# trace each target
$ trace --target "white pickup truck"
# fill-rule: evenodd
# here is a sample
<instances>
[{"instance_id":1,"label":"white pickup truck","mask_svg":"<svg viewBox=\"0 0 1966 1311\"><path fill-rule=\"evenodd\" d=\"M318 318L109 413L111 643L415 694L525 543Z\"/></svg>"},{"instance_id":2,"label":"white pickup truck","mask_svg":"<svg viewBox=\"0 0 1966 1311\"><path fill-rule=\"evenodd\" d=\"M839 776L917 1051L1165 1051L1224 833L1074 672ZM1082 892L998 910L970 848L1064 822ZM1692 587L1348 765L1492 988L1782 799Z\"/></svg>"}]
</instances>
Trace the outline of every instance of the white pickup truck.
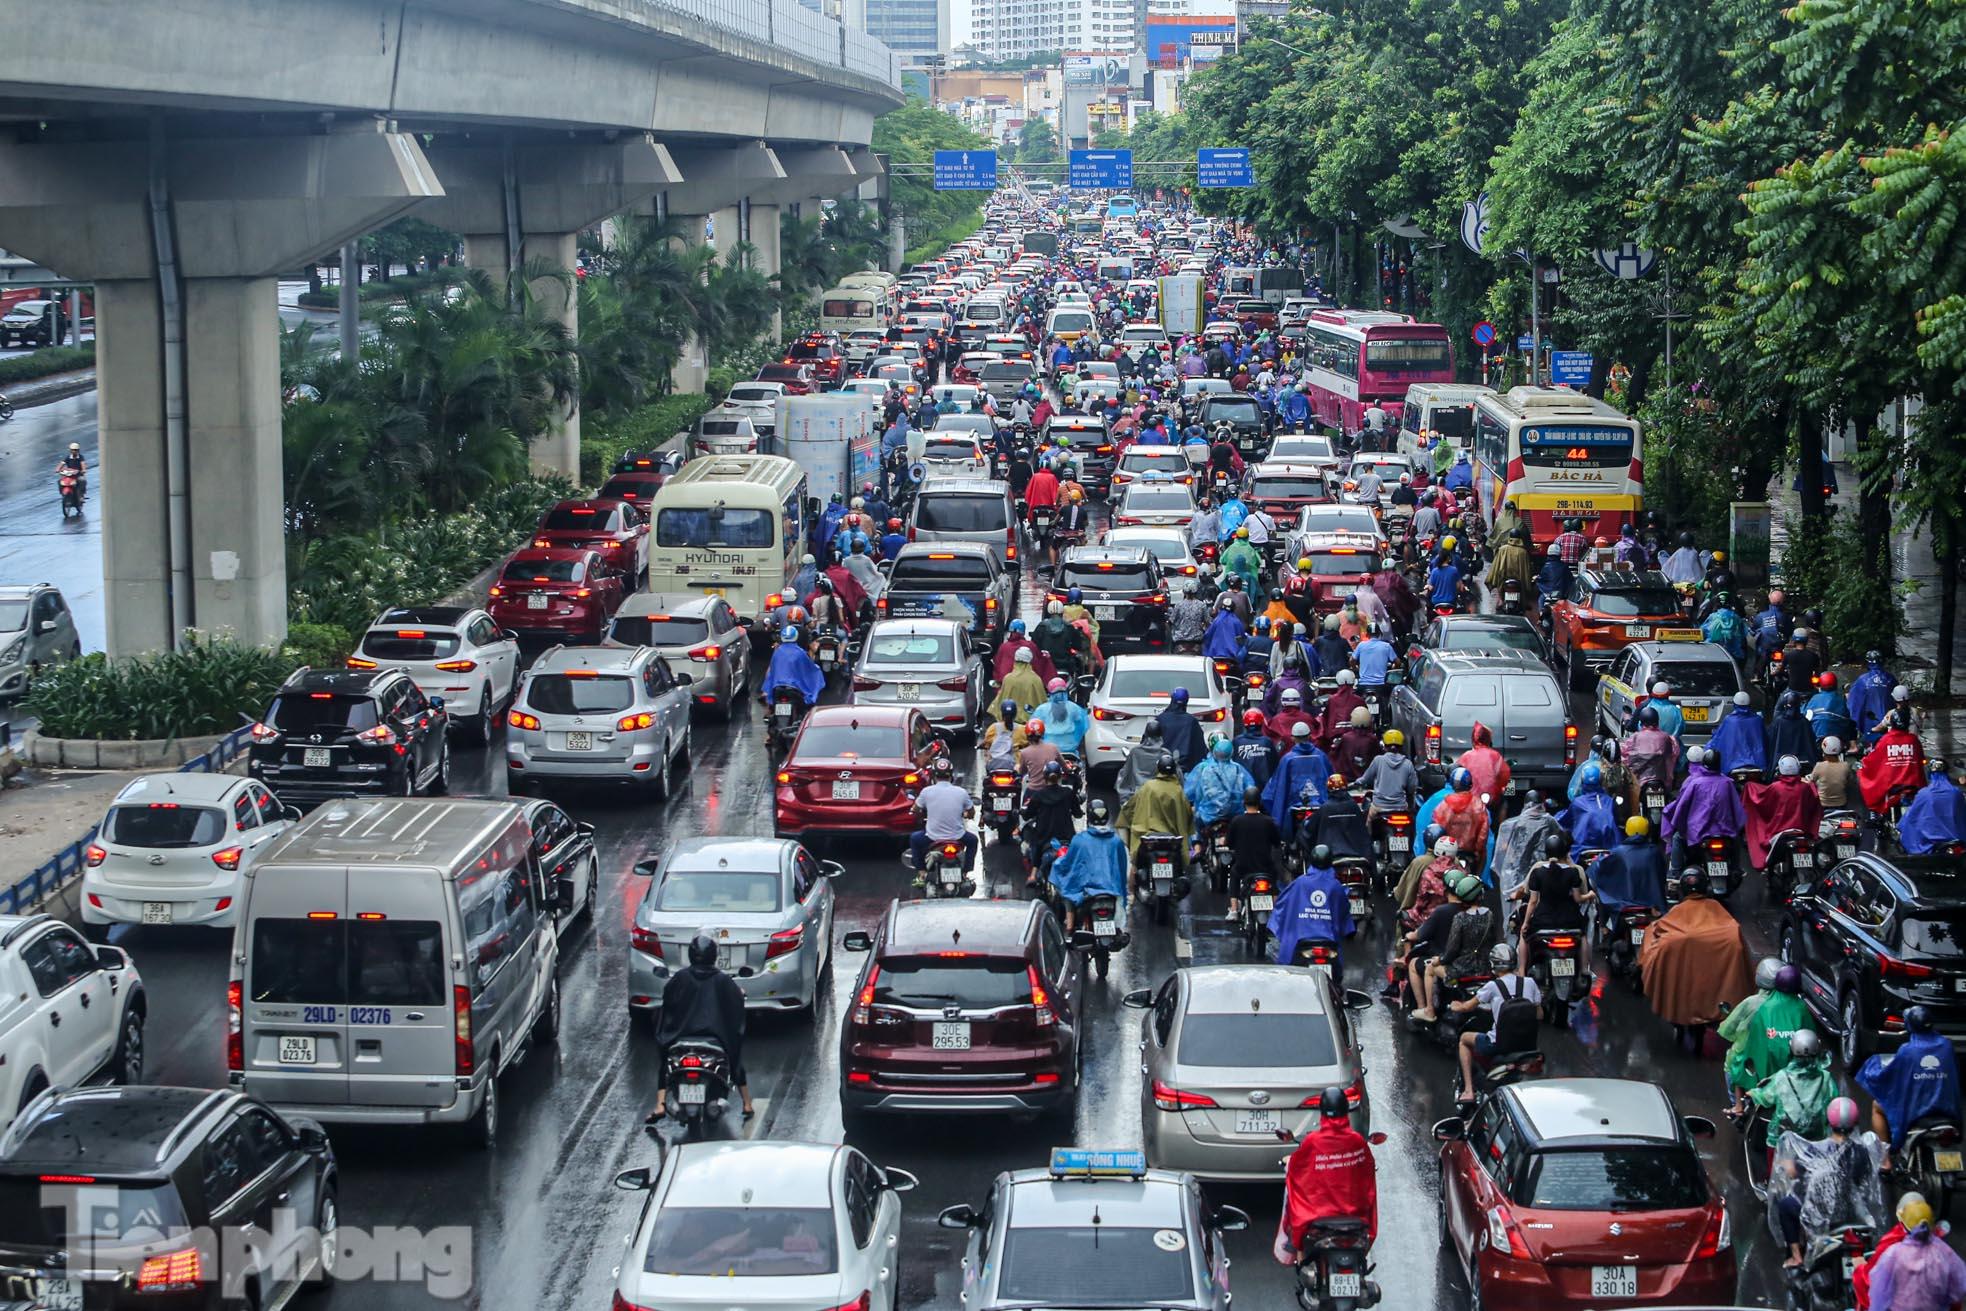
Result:
<instances>
[{"instance_id":1,"label":"white pickup truck","mask_svg":"<svg viewBox=\"0 0 1966 1311\"><path fill-rule=\"evenodd\" d=\"M74 1087L99 1078L126 1084L142 1083L147 1000L140 975L126 952L115 946L92 946L73 928L50 915L0 916L0 1131L10 1125L22 1108L48 1088Z\"/></svg>"}]
</instances>

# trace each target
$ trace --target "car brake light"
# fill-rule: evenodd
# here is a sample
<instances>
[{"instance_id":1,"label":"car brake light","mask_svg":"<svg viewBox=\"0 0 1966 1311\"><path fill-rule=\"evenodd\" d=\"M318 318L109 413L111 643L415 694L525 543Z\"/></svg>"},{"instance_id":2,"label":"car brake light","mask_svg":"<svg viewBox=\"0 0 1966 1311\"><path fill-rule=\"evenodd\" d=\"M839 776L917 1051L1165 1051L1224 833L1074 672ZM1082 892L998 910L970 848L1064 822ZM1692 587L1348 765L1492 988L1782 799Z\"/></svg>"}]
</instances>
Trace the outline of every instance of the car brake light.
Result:
<instances>
[{"instance_id":1,"label":"car brake light","mask_svg":"<svg viewBox=\"0 0 1966 1311\"><path fill-rule=\"evenodd\" d=\"M228 1071L239 1072L243 1070L243 1049L242 1008L243 990L241 980L233 979L228 983L226 992L227 1014L227 1031L226 1046Z\"/></svg>"},{"instance_id":2,"label":"car brake light","mask_svg":"<svg viewBox=\"0 0 1966 1311\"><path fill-rule=\"evenodd\" d=\"M1194 718L1204 722L1221 722L1227 718L1227 709L1223 707L1218 707L1210 711L1198 714Z\"/></svg>"},{"instance_id":3,"label":"car brake light","mask_svg":"<svg viewBox=\"0 0 1966 1311\"><path fill-rule=\"evenodd\" d=\"M264 742L277 738L281 735L280 730L261 722L252 724L250 731L251 738L255 741Z\"/></svg>"},{"instance_id":4,"label":"car brake light","mask_svg":"<svg viewBox=\"0 0 1966 1311\"><path fill-rule=\"evenodd\" d=\"M1041 1028L1054 1026L1057 1022L1056 1016L1050 1004L1048 992L1042 983L1035 965L1027 965L1027 969L1036 1024Z\"/></svg>"},{"instance_id":5,"label":"car brake light","mask_svg":"<svg viewBox=\"0 0 1966 1311\"><path fill-rule=\"evenodd\" d=\"M853 686L856 691L874 690L881 686L878 680L856 675L853 680Z\"/></svg>"},{"instance_id":6,"label":"car brake light","mask_svg":"<svg viewBox=\"0 0 1966 1311\"><path fill-rule=\"evenodd\" d=\"M488 589L489 598L500 598L503 594L503 589L497 586L493 586Z\"/></svg>"},{"instance_id":7,"label":"car brake light","mask_svg":"<svg viewBox=\"0 0 1966 1311\"><path fill-rule=\"evenodd\" d=\"M643 712L624 716L617 721L616 727L618 731L627 732L651 727L654 722L654 717L650 713Z\"/></svg>"},{"instance_id":8,"label":"car brake light","mask_svg":"<svg viewBox=\"0 0 1966 1311\"><path fill-rule=\"evenodd\" d=\"M850 1302L828 1309L828 1311L869 1311L871 1304L870 1291L863 1291L860 1295Z\"/></svg>"},{"instance_id":9,"label":"car brake light","mask_svg":"<svg viewBox=\"0 0 1966 1311\"><path fill-rule=\"evenodd\" d=\"M1908 981L1924 980L1933 976L1935 972L1933 967L1911 963L1894 958L1882 952L1874 953L1882 977L1888 980L1893 979Z\"/></svg>"},{"instance_id":10,"label":"car brake light","mask_svg":"<svg viewBox=\"0 0 1966 1311\"><path fill-rule=\"evenodd\" d=\"M508 724L512 727L528 730L537 730L540 726L540 721L534 716L516 709L508 712Z\"/></svg>"},{"instance_id":11,"label":"car brake light","mask_svg":"<svg viewBox=\"0 0 1966 1311\"><path fill-rule=\"evenodd\" d=\"M1181 1112L1191 1109L1215 1108L1219 1105L1214 1099L1203 1094L1176 1089L1158 1079L1153 1083L1153 1097L1156 1107L1162 1110Z\"/></svg>"},{"instance_id":12,"label":"car brake light","mask_svg":"<svg viewBox=\"0 0 1966 1311\"><path fill-rule=\"evenodd\" d=\"M922 776L917 772L910 772L903 775L901 780L904 786L913 787L919 784Z\"/></svg>"},{"instance_id":13,"label":"car brake light","mask_svg":"<svg viewBox=\"0 0 1966 1311\"><path fill-rule=\"evenodd\" d=\"M476 669L477 665L474 660L466 659L440 662L434 666L435 670L446 672L469 672Z\"/></svg>"},{"instance_id":14,"label":"car brake light","mask_svg":"<svg viewBox=\"0 0 1966 1311\"><path fill-rule=\"evenodd\" d=\"M135 1288L140 1293L181 1292L196 1290L202 1280L202 1260L200 1248L193 1247L145 1257L138 1271Z\"/></svg>"},{"instance_id":15,"label":"car brake light","mask_svg":"<svg viewBox=\"0 0 1966 1311\"><path fill-rule=\"evenodd\" d=\"M635 924L631 929L631 948L652 956L659 960L664 958L659 937L655 931Z\"/></svg>"},{"instance_id":16,"label":"car brake light","mask_svg":"<svg viewBox=\"0 0 1966 1311\"><path fill-rule=\"evenodd\" d=\"M1519 1260L1529 1260L1533 1259L1527 1244L1510 1210L1505 1205L1498 1205L1489 1209L1486 1214L1491 1248L1500 1251L1506 1250L1510 1257Z\"/></svg>"},{"instance_id":17,"label":"car brake light","mask_svg":"<svg viewBox=\"0 0 1966 1311\"><path fill-rule=\"evenodd\" d=\"M703 662L709 662L718 659L722 653L722 648L714 644L691 649L689 655L692 660Z\"/></svg>"},{"instance_id":18,"label":"car brake light","mask_svg":"<svg viewBox=\"0 0 1966 1311\"><path fill-rule=\"evenodd\" d=\"M1723 1203L1718 1207L1716 1215L1709 1223L1695 1252L1695 1259L1716 1257L1721 1251L1730 1249L1732 1245L1731 1232L1731 1218Z\"/></svg>"},{"instance_id":19,"label":"car brake light","mask_svg":"<svg viewBox=\"0 0 1966 1311\"><path fill-rule=\"evenodd\" d=\"M956 691L964 691L968 686L968 677L955 677L948 679L942 680L937 683L937 687L943 690Z\"/></svg>"},{"instance_id":20,"label":"car brake light","mask_svg":"<svg viewBox=\"0 0 1966 1311\"><path fill-rule=\"evenodd\" d=\"M803 942L805 928L803 924L792 928L772 933L768 940L765 956L766 961L797 951Z\"/></svg>"},{"instance_id":21,"label":"car brake light","mask_svg":"<svg viewBox=\"0 0 1966 1311\"><path fill-rule=\"evenodd\" d=\"M368 744L392 744L396 739L395 731L389 725L379 725L356 733L356 741Z\"/></svg>"},{"instance_id":22,"label":"car brake light","mask_svg":"<svg viewBox=\"0 0 1966 1311\"><path fill-rule=\"evenodd\" d=\"M1578 740L1579 736L1577 727L1573 724L1566 724L1565 729L1564 762L1566 766L1574 766L1576 762Z\"/></svg>"},{"instance_id":23,"label":"car brake light","mask_svg":"<svg viewBox=\"0 0 1966 1311\"><path fill-rule=\"evenodd\" d=\"M1136 717L1130 712L1100 707L1095 707L1092 713L1094 720L1104 722L1112 722L1129 720Z\"/></svg>"},{"instance_id":24,"label":"car brake light","mask_svg":"<svg viewBox=\"0 0 1966 1311\"><path fill-rule=\"evenodd\" d=\"M851 1017L853 1023L863 1025L869 1023L871 1010L873 1004L880 972L878 964L870 967L866 980L858 996L856 1005Z\"/></svg>"},{"instance_id":25,"label":"car brake light","mask_svg":"<svg viewBox=\"0 0 1966 1311\"><path fill-rule=\"evenodd\" d=\"M38 1181L43 1184L60 1185L89 1185L97 1182L97 1177L71 1174L44 1174L39 1176Z\"/></svg>"},{"instance_id":26,"label":"car brake light","mask_svg":"<svg viewBox=\"0 0 1966 1311\"><path fill-rule=\"evenodd\" d=\"M351 655L345 659L345 666L350 669L364 670L369 669L375 669L379 667L378 662Z\"/></svg>"},{"instance_id":27,"label":"car brake light","mask_svg":"<svg viewBox=\"0 0 1966 1311\"><path fill-rule=\"evenodd\" d=\"M456 985L454 989L454 1050L455 1074L461 1077L473 1075L475 1068L475 1056L472 1021L470 989L464 985Z\"/></svg>"},{"instance_id":28,"label":"car brake light","mask_svg":"<svg viewBox=\"0 0 1966 1311\"><path fill-rule=\"evenodd\" d=\"M92 842L84 850L85 863L90 867L100 866L106 858L107 853L105 848Z\"/></svg>"},{"instance_id":29,"label":"car brake light","mask_svg":"<svg viewBox=\"0 0 1966 1311\"><path fill-rule=\"evenodd\" d=\"M244 848L240 846L232 846L213 852L211 856L212 861L218 868L228 871L236 871L242 858Z\"/></svg>"},{"instance_id":30,"label":"car brake light","mask_svg":"<svg viewBox=\"0 0 1966 1311\"><path fill-rule=\"evenodd\" d=\"M1442 751L1441 728L1439 724L1428 725L1425 735L1425 746L1427 762L1431 764L1440 764L1442 759Z\"/></svg>"},{"instance_id":31,"label":"car brake light","mask_svg":"<svg viewBox=\"0 0 1966 1311\"><path fill-rule=\"evenodd\" d=\"M610 1311L651 1311L651 1309L640 1304L631 1302L624 1298L620 1292L616 1291L613 1296Z\"/></svg>"}]
</instances>

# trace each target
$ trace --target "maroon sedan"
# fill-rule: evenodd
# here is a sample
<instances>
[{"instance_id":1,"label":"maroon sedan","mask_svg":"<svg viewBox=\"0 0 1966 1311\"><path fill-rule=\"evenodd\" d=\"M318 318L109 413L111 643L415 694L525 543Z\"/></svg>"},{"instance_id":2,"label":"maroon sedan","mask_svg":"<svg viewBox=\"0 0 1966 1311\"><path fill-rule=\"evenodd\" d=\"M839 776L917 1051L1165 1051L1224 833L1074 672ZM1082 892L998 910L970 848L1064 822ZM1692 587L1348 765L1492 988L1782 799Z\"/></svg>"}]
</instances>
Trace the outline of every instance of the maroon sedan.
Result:
<instances>
[{"instance_id":1,"label":"maroon sedan","mask_svg":"<svg viewBox=\"0 0 1966 1311\"><path fill-rule=\"evenodd\" d=\"M563 501L549 509L542 517L532 539L532 546L593 550L634 581L644 574L649 546L649 521L645 511L626 499L600 498Z\"/></svg>"},{"instance_id":2,"label":"maroon sedan","mask_svg":"<svg viewBox=\"0 0 1966 1311\"><path fill-rule=\"evenodd\" d=\"M487 609L496 624L523 639L598 645L613 614L626 595L626 575L592 549L528 547L515 553L505 564L490 591Z\"/></svg>"},{"instance_id":3,"label":"maroon sedan","mask_svg":"<svg viewBox=\"0 0 1966 1311\"><path fill-rule=\"evenodd\" d=\"M775 828L779 836L795 837L814 832L880 832L905 836L917 827L913 812L914 795L925 785L925 772L935 748L927 720L919 709L896 706L823 706L810 711L776 777Z\"/></svg>"}]
</instances>

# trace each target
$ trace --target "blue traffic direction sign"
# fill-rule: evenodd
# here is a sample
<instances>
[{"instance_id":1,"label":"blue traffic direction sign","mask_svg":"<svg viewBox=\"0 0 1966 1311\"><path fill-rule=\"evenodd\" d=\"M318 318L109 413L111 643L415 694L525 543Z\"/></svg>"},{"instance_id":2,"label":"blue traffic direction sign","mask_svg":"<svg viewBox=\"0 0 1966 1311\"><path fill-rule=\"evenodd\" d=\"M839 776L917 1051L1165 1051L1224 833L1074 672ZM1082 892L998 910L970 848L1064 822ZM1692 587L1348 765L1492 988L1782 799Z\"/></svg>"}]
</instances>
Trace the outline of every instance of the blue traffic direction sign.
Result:
<instances>
[{"instance_id":1,"label":"blue traffic direction sign","mask_svg":"<svg viewBox=\"0 0 1966 1311\"><path fill-rule=\"evenodd\" d=\"M933 167L934 189L938 191L959 190L994 190L997 185L997 153L991 150L939 150L934 152Z\"/></svg>"},{"instance_id":2,"label":"blue traffic direction sign","mask_svg":"<svg viewBox=\"0 0 1966 1311\"><path fill-rule=\"evenodd\" d=\"M1577 351L1553 351L1550 356L1550 376L1553 384L1581 387L1589 384L1595 358L1591 352Z\"/></svg>"},{"instance_id":3,"label":"blue traffic direction sign","mask_svg":"<svg viewBox=\"0 0 1966 1311\"><path fill-rule=\"evenodd\" d=\"M1202 188L1247 188L1255 185L1250 151L1246 148L1199 148L1197 154L1197 185Z\"/></svg>"},{"instance_id":4,"label":"blue traffic direction sign","mask_svg":"<svg viewBox=\"0 0 1966 1311\"><path fill-rule=\"evenodd\" d=\"M1068 160L1068 181L1070 189L1095 190L1129 189L1133 184L1133 159L1131 150L1070 150Z\"/></svg>"},{"instance_id":5,"label":"blue traffic direction sign","mask_svg":"<svg viewBox=\"0 0 1966 1311\"><path fill-rule=\"evenodd\" d=\"M1521 334L1516 340L1516 351L1526 353L1534 349L1534 338L1529 334Z\"/></svg>"}]
</instances>

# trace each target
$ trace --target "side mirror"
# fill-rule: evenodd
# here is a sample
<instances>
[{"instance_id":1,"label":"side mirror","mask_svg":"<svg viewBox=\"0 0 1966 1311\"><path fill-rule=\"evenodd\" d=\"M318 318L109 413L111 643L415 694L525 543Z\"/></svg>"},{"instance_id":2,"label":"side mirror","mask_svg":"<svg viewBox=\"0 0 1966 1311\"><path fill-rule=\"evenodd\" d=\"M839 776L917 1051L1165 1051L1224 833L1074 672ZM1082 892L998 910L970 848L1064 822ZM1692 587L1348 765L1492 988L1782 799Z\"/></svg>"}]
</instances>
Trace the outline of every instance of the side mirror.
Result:
<instances>
[{"instance_id":1,"label":"side mirror","mask_svg":"<svg viewBox=\"0 0 1966 1311\"><path fill-rule=\"evenodd\" d=\"M309 1125L299 1127L296 1131L297 1142L302 1150L311 1153L325 1152L331 1144L324 1130L317 1126Z\"/></svg>"},{"instance_id":2,"label":"side mirror","mask_svg":"<svg viewBox=\"0 0 1966 1311\"><path fill-rule=\"evenodd\" d=\"M1239 675L1222 675L1222 681L1226 689L1233 694L1239 694L1245 690L1245 680Z\"/></svg>"},{"instance_id":3,"label":"side mirror","mask_svg":"<svg viewBox=\"0 0 1966 1311\"><path fill-rule=\"evenodd\" d=\"M1466 1128L1464 1120L1460 1117L1447 1117L1436 1122L1432 1127L1432 1135L1436 1140L1444 1143L1461 1139L1465 1136Z\"/></svg>"},{"instance_id":4,"label":"side mirror","mask_svg":"<svg viewBox=\"0 0 1966 1311\"><path fill-rule=\"evenodd\" d=\"M967 1230L976 1226L979 1219L973 1207L965 1204L960 1204L946 1208L939 1214L937 1222L940 1228L955 1230Z\"/></svg>"},{"instance_id":5,"label":"side mirror","mask_svg":"<svg viewBox=\"0 0 1966 1311\"><path fill-rule=\"evenodd\" d=\"M652 1187L653 1177L650 1169L644 1167L618 1173L613 1182L616 1189L624 1191L646 1191Z\"/></svg>"},{"instance_id":6,"label":"side mirror","mask_svg":"<svg viewBox=\"0 0 1966 1311\"><path fill-rule=\"evenodd\" d=\"M1368 1143L1374 1146L1381 1146L1388 1140L1387 1136L1384 1132L1376 1131L1368 1135Z\"/></svg>"},{"instance_id":7,"label":"side mirror","mask_svg":"<svg viewBox=\"0 0 1966 1311\"><path fill-rule=\"evenodd\" d=\"M873 945L871 934L865 931L850 931L842 935L841 942L842 949L855 952L861 952L870 951Z\"/></svg>"},{"instance_id":8,"label":"side mirror","mask_svg":"<svg viewBox=\"0 0 1966 1311\"><path fill-rule=\"evenodd\" d=\"M112 971L123 969L129 965L129 957L122 949L114 946L104 945L95 947L94 956L97 966L102 969Z\"/></svg>"},{"instance_id":9,"label":"side mirror","mask_svg":"<svg viewBox=\"0 0 1966 1311\"><path fill-rule=\"evenodd\" d=\"M1354 989L1345 989L1343 997L1343 1004L1346 1009L1352 1011L1364 1011L1373 1009L1374 1003L1370 995L1360 990Z\"/></svg>"},{"instance_id":10,"label":"side mirror","mask_svg":"<svg viewBox=\"0 0 1966 1311\"><path fill-rule=\"evenodd\" d=\"M591 838L595 832L595 828L593 824L586 822L577 822L576 827L579 833L583 836Z\"/></svg>"},{"instance_id":11,"label":"side mirror","mask_svg":"<svg viewBox=\"0 0 1966 1311\"><path fill-rule=\"evenodd\" d=\"M291 805L284 805L281 812L282 818L290 822L299 822L305 817L298 808Z\"/></svg>"},{"instance_id":12,"label":"side mirror","mask_svg":"<svg viewBox=\"0 0 1966 1311\"><path fill-rule=\"evenodd\" d=\"M518 641L517 633L504 629L497 630L496 640L511 642L516 644Z\"/></svg>"},{"instance_id":13,"label":"side mirror","mask_svg":"<svg viewBox=\"0 0 1966 1311\"><path fill-rule=\"evenodd\" d=\"M1137 1009L1149 1009L1152 1005L1151 992L1147 989L1136 989L1125 994L1122 998L1122 1005L1128 1008Z\"/></svg>"},{"instance_id":14,"label":"side mirror","mask_svg":"<svg viewBox=\"0 0 1966 1311\"><path fill-rule=\"evenodd\" d=\"M892 1192L901 1193L912 1191L919 1186L919 1179L911 1172L898 1168L891 1167L883 1170L886 1185Z\"/></svg>"},{"instance_id":15,"label":"side mirror","mask_svg":"<svg viewBox=\"0 0 1966 1311\"><path fill-rule=\"evenodd\" d=\"M441 696L433 696L429 698L429 703L432 710L437 711L443 711L445 704L445 699Z\"/></svg>"},{"instance_id":16,"label":"side mirror","mask_svg":"<svg viewBox=\"0 0 1966 1311\"><path fill-rule=\"evenodd\" d=\"M650 857L637 862L633 865L632 872L636 875L642 877L653 877L659 864L658 858Z\"/></svg>"},{"instance_id":17,"label":"side mirror","mask_svg":"<svg viewBox=\"0 0 1966 1311\"><path fill-rule=\"evenodd\" d=\"M39 633L51 633L56 631L58 627L57 621L53 620L42 620L38 626Z\"/></svg>"},{"instance_id":18,"label":"side mirror","mask_svg":"<svg viewBox=\"0 0 1966 1311\"><path fill-rule=\"evenodd\" d=\"M574 890L571 883L563 882L556 885L553 900L553 909L561 915L570 915L574 907Z\"/></svg>"},{"instance_id":19,"label":"side mirror","mask_svg":"<svg viewBox=\"0 0 1966 1311\"><path fill-rule=\"evenodd\" d=\"M1717 1126L1710 1118L1696 1115L1686 1115L1681 1117L1683 1125L1691 1136L1702 1139L1711 1139L1717 1135Z\"/></svg>"},{"instance_id":20,"label":"side mirror","mask_svg":"<svg viewBox=\"0 0 1966 1311\"><path fill-rule=\"evenodd\" d=\"M1251 1222L1247 1213L1240 1208L1232 1205L1222 1205L1215 1210L1210 1217L1210 1223L1212 1227L1224 1232L1239 1232L1247 1229Z\"/></svg>"},{"instance_id":21,"label":"side mirror","mask_svg":"<svg viewBox=\"0 0 1966 1311\"><path fill-rule=\"evenodd\" d=\"M837 879L843 877L847 871L841 863L831 860L818 862L821 876L828 879Z\"/></svg>"}]
</instances>

